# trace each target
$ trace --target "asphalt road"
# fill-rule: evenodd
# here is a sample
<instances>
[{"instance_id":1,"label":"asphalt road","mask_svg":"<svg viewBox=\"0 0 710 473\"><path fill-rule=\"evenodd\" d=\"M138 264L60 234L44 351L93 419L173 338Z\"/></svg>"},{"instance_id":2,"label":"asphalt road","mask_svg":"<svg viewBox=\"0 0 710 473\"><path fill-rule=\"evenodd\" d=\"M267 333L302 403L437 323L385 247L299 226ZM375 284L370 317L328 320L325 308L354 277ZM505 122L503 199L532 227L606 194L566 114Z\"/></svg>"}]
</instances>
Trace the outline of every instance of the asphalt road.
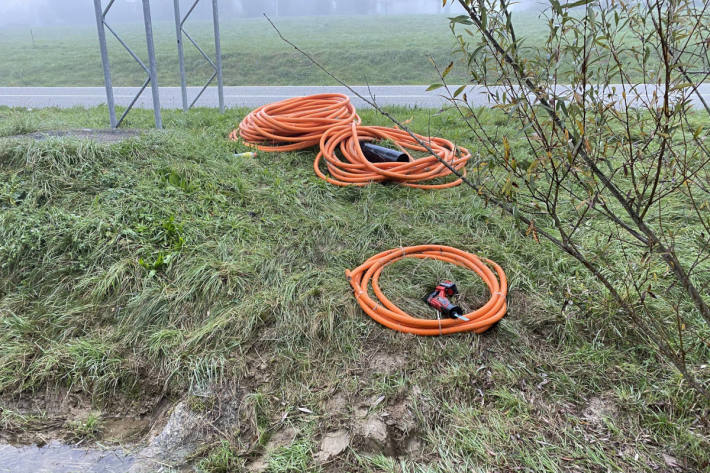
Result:
<instances>
[{"instance_id":1,"label":"asphalt road","mask_svg":"<svg viewBox=\"0 0 710 473\"><path fill-rule=\"evenodd\" d=\"M64 108L77 107L92 107L106 103L105 89L101 87L0 87L0 106L37 108L54 107ZM342 86L238 86L224 88L226 107L253 107L291 97L328 92L341 92L351 96L356 107L365 109L367 105ZM438 108L447 101L442 97L443 89L426 92L426 85L412 86L373 86L369 88L365 86L353 87L364 96L374 95L379 105L394 105L427 108ZM179 87L160 87L161 108L181 108L181 93ZM466 91L471 106L492 106L482 86L472 86ZM116 105L127 106L139 88L115 87L114 94ZM638 105L641 101L650 100L656 87L652 85L642 85L634 93L627 91L627 97L636 96L632 103ZM197 103L197 106L217 107L218 101L216 87L209 87ZM152 108L151 92L149 87L137 101L135 107ZM603 92L611 97L620 98L622 89L619 84ZM710 84L703 84L698 88L706 102L710 103ZM700 100L693 93L689 98L695 108L702 108ZM200 89L196 87L189 87L188 96L191 100ZM455 90L457 86L451 86L451 91Z\"/></svg>"}]
</instances>

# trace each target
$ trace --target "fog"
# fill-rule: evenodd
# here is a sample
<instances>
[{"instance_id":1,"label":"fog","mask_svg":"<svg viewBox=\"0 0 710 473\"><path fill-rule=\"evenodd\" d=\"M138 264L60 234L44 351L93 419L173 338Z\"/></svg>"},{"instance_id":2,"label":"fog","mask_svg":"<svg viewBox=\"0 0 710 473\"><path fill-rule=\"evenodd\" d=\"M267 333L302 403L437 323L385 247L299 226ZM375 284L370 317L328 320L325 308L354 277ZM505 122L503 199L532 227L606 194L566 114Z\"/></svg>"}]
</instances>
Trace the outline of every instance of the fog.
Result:
<instances>
[{"instance_id":1,"label":"fog","mask_svg":"<svg viewBox=\"0 0 710 473\"><path fill-rule=\"evenodd\" d=\"M272 16L348 15L457 14L462 12L458 5L442 7L441 0L219 0L221 18L226 19L240 17L254 17L266 13ZM0 26L28 26L91 25L95 24L93 0L0 0ZM141 18L142 0L117 0L109 13L112 22L132 22ZM154 21L173 20L173 0L151 0L151 10ZM202 0L193 15L198 19L211 19L210 0ZM533 7L539 4L536 0L518 0L516 9ZM192 0L181 0L182 9L186 10L192 4ZM103 0L103 5L107 4L109 0Z\"/></svg>"}]
</instances>

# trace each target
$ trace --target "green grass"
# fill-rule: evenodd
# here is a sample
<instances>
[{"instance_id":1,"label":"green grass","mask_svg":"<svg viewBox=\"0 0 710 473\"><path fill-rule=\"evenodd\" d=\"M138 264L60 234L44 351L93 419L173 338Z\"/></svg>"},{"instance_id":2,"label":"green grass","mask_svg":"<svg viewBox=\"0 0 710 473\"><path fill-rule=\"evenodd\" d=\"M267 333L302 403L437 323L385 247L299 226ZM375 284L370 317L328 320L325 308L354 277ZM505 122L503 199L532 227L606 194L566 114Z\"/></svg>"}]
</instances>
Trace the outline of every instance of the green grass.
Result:
<instances>
[{"instance_id":1,"label":"green grass","mask_svg":"<svg viewBox=\"0 0 710 473\"><path fill-rule=\"evenodd\" d=\"M289 17L273 19L285 37L309 53L332 73L349 84L398 85L439 83L441 79L430 61L432 57L442 71L455 56L457 63L445 79L451 84L470 82L471 78L466 72L467 58L458 53L451 55L458 46L445 15L374 16L353 16ZM95 26L33 28L34 42L28 28L11 27L0 30L0 63L9 65L0 69L0 86L103 86L104 80ZM281 40L265 18L233 19L223 19L221 26L224 84L228 86L269 85L337 85L336 81L317 68L303 55ZM540 61L545 68L548 54L536 50L544 45L548 33L547 13L514 12L513 19L527 61ZM155 22L154 34L160 86L179 86L180 82L174 23ZM109 35L108 42L113 86L141 86L146 74L113 37ZM202 86L213 71L195 48L187 40L184 45L188 85ZM146 65L145 35L142 24L112 24ZM213 56L214 46L211 23L194 21L186 23L186 29L204 50ZM476 50L479 34L466 34L461 24L455 31L470 43L470 50ZM569 76L577 61L563 58L559 73L562 79ZM627 72L633 80L654 82L635 67L630 67ZM630 36L619 35L618 41L635 42ZM612 81L620 79L612 69ZM629 56L629 64L639 62ZM498 79L492 74L489 79L494 82ZM657 63L652 56L650 67Z\"/></svg>"},{"instance_id":2,"label":"green grass","mask_svg":"<svg viewBox=\"0 0 710 473\"><path fill-rule=\"evenodd\" d=\"M629 335L620 336L609 323L614 307L584 270L544 242L538 243L464 187L434 193L381 184L360 188L337 188L317 179L312 170L313 151L262 155L254 159L234 159L233 152L247 149L224 138L247 111L239 108L223 114L200 108L186 114L165 110L165 131L151 131L151 112L136 110L125 126L147 129L143 136L110 146L65 138L37 142L0 139L0 356L0 399L38 396L47 390L67 389L110 414L113 402L156 398L162 391L175 400L214 386L238 386L254 441L256 453L285 422L300 431L293 443L275 450L266 461L271 471L444 472L471 471L569 471L573 465L584 471L654 471L665 468L664 453L694 472L709 468L708 406L688 389L674 370ZM371 255L392 247L424 243L445 243L491 258L505 267L511 285L509 314L487 334L426 338L402 335L378 325L359 310L343 273ZM421 447L415 454L396 459L353 447L325 468L312 460L322 434L351 424L354 407L385 395L377 409L392 409L403 401L412 410ZM382 274L382 289L404 308L427 311L421 300L431 282L452 275L470 300L484 296L482 282L442 264L399 262ZM0 110L0 135L41 128L106 127L106 107L88 110ZM390 109L418 131L449 137L466 146L472 140L453 114L422 110ZM250 438L237 429L208 451L198 465L203 472L236 471L255 454L241 448ZM501 113L483 111L483 122L521 147L520 136ZM344 412L331 412L324 405L336 392L348 399ZM24 421L4 410L1 423L21 429ZM388 124L370 111L361 111L365 123ZM398 360L392 369L380 368L373 359ZM593 418L587 414L596 402L609 407ZM560 311L567 297L579 303ZM210 409L211 403L200 399L197 410Z\"/></svg>"},{"instance_id":3,"label":"green grass","mask_svg":"<svg viewBox=\"0 0 710 473\"><path fill-rule=\"evenodd\" d=\"M83 419L77 419L68 422L68 428L71 433L70 440L74 442L95 440L99 437L103 429L101 422L101 413L91 412Z\"/></svg>"},{"instance_id":4,"label":"green grass","mask_svg":"<svg viewBox=\"0 0 710 473\"><path fill-rule=\"evenodd\" d=\"M275 22L285 35L301 47L310 52L332 72L347 82L355 84L429 84L438 80L435 69L427 62L430 55L445 66L455 45L446 16L384 16L277 18ZM95 26L34 29L35 48L27 29L3 29L0 33L0 62L13 66L0 68L0 86L101 86L104 82ZM221 31L225 85L326 85L336 83L324 73L314 68L306 58L282 41L264 18L223 20ZM179 86L179 76L174 24L158 23L154 27L160 86ZM108 39L114 86L140 86L144 79L143 71L112 37ZM204 60L190 43L186 43L186 61L189 84L202 85L209 76ZM114 25L139 56L147 63L144 31L142 25ZM214 51L211 24L202 22L187 23L186 29L206 51ZM534 14L520 14L521 32L534 42L544 24ZM454 70L448 80L460 81L466 78Z\"/></svg>"}]
</instances>

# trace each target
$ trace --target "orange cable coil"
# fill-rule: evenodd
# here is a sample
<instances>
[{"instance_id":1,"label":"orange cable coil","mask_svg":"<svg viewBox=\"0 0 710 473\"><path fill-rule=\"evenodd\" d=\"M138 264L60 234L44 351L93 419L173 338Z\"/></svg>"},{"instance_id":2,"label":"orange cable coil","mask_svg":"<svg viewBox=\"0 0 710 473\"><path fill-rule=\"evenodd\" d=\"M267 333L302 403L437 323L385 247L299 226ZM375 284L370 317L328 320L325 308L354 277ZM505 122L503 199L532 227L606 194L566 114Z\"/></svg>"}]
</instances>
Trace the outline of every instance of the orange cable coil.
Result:
<instances>
[{"instance_id":1,"label":"orange cable coil","mask_svg":"<svg viewBox=\"0 0 710 473\"><path fill-rule=\"evenodd\" d=\"M433 184L421 183L453 174L439 159L443 160L453 169L465 176L465 166L472 154L465 148L455 146L451 141L441 138L416 135L419 140L428 144L438 157L431 155L414 159L407 151L427 151L414 138L402 129L376 126L360 126L361 120L349 98L343 94L331 93L292 98L259 107L248 114L228 137L235 142L240 138L246 143L266 152L294 151L320 145L320 151L314 161L314 170L319 177L335 185L344 186L352 185L365 186L372 182L394 181L406 186L427 189L441 189L456 186L463 181L459 178L448 182ZM359 141L390 140L410 158L409 162L384 162L372 163L363 156ZM319 169L320 161L325 161L329 176ZM344 159L339 158L336 151L340 152Z\"/></svg>"},{"instance_id":2,"label":"orange cable coil","mask_svg":"<svg viewBox=\"0 0 710 473\"><path fill-rule=\"evenodd\" d=\"M503 269L495 262L452 247L440 245L420 245L388 250L373 256L353 271L346 270L346 274L360 307L371 317L379 323L397 331L426 336L432 336L471 331L481 333L487 330L504 316L507 310L507 280ZM381 292L378 281L385 266L405 258L432 259L444 261L472 270L484 280L491 294L489 301L482 307L463 316L470 320L446 318L442 319L423 319L410 316L395 305ZM371 298L368 291L370 282L376 299Z\"/></svg>"},{"instance_id":3,"label":"orange cable coil","mask_svg":"<svg viewBox=\"0 0 710 473\"><path fill-rule=\"evenodd\" d=\"M249 113L229 136L231 140L236 141L241 137L245 142L254 146L259 150L271 152L290 151L308 148L319 144L321 135L328 129L334 126L353 122L360 123L360 118L347 95L334 93L327 93L301 97L296 97L258 107Z\"/></svg>"},{"instance_id":4,"label":"orange cable coil","mask_svg":"<svg viewBox=\"0 0 710 473\"><path fill-rule=\"evenodd\" d=\"M448 163L451 167L466 176L465 166L471 155L467 149L455 146L452 142L443 138L433 137L429 138L415 134L418 139L429 145L439 158L432 155L414 159L406 150L427 151L408 133L401 129L377 126L364 126L354 123L330 128L323 133L320 142L320 150L314 162L314 169L317 175L331 184L342 186L354 185L363 187L371 182L393 181L406 186L424 189L440 189L458 186L462 181L461 177L449 182L434 184L420 183L453 174L439 159ZM360 146L360 141L376 141L389 140L395 143L400 150L409 155L410 162L382 162L372 163L364 156ZM326 176L318 167L322 158L326 163L327 169L332 177ZM336 150L340 151L345 160L338 158Z\"/></svg>"}]
</instances>

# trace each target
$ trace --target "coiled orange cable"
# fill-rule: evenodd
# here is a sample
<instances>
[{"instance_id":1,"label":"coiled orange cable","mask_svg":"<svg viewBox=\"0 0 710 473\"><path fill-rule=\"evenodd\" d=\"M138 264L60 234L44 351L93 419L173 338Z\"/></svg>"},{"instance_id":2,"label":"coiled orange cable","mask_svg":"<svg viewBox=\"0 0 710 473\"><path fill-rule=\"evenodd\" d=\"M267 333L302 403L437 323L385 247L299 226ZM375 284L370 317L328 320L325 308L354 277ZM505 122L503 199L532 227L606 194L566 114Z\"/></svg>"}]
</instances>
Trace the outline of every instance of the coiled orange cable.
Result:
<instances>
[{"instance_id":1,"label":"coiled orange cable","mask_svg":"<svg viewBox=\"0 0 710 473\"><path fill-rule=\"evenodd\" d=\"M407 151L428 151L405 131L400 129L376 126L365 126L351 123L330 128L323 133L320 142L320 151L314 162L314 169L317 175L330 183L341 186L355 185L364 186L372 182L393 181L411 187L426 189L441 189L457 186L462 182L461 178L441 184L422 184L421 182L451 175L452 173L439 159L443 160L465 177L465 164L471 156L467 149L455 146L452 142L443 138L433 137L429 138L419 135L414 135L435 151L438 159L434 155L413 159ZM402 151L409 155L410 162L383 162L373 163L367 160L360 147L360 141L376 141L379 140L390 140ZM322 157L325 161L328 171L332 177L327 176L318 168ZM345 160L339 158L335 150L340 151Z\"/></svg>"},{"instance_id":2,"label":"coiled orange cable","mask_svg":"<svg viewBox=\"0 0 710 473\"><path fill-rule=\"evenodd\" d=\"M299 150L318 145L322 134L333 126L355 122L360 124L360 118L347 95L334 93L328 93L288 99L259 107L249 113L229 136L231 140L236 141L241 137L246 143L253 145L260 150L274 152Z\"/></svg>"},{"instance_id":3,"label":"coiled orange cable","mask_svg":"<svg viewBox=\"0 0 710 473\"><path fill-rule=\"evenodd\" d=\"M438 159L443 160L453 169L465 176L465 166L471 155L467 149L455 146L451 141L441 138L416 135L418 139L428 144L436 154L414 159L407 151L427 151L412 136L400 129L375 126L360 126L361 120L347 95L332 93L293 98L262 106L249 113L229 136L234 142L239 139L263 151L292 151L320 145L320 151L314 161L314 170L319 177L335 185L344 186L352 185L365 186L372 182L394 181L406 186L427 189L441 189L456 186L462 182L461 178L446 182L433 184L424 182L451 175L452 171ZM410 157L408 162L385 162L371 163L363 155L359 141L390 140ZM322 159L326 164L328 176L318 167ZM338 157L338 151L343 158Z\"/></svg>"},{"instance_id":4,"label":"coiled orange cable","mask_svg":"<svg viewBox=\"0 0 710 473\"><path fill-rule=\"evenodd\" d=\"M508 286L504 270L496 263L487 259L482 259L473 254L449 246L437 245L421 245L388 250L371 257L360 266L352 271L346 269L346 275L354 291L356 299L363 310L376 321L394 330L419 335L432 336L471 331L478 333L484 332L503 317L507 310L506 299ZM404 258L429 259L441 260L470 269L480 276L488 287L491 297L485 305L474 311L464 315L468 320L446 318L442 319L423 319L410 316L391 302L381 291L378 282L380 276L385 266ZM370 282L376 299L370 297L368 289Z\"/></svg>"}]
</instances>

